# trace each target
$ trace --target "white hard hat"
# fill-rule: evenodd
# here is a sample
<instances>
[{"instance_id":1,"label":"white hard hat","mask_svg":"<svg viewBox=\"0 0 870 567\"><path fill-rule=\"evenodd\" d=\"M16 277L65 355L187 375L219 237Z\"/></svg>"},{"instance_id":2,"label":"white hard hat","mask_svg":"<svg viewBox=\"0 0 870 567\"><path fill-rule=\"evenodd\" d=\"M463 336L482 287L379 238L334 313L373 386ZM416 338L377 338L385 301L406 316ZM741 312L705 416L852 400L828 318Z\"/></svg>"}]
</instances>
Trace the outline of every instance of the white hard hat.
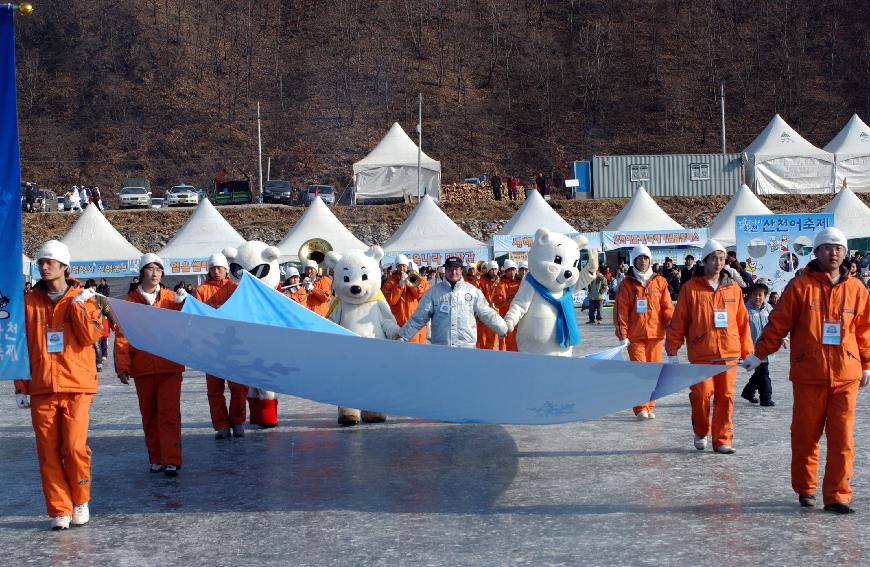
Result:
<instances>
[{"instance_id":1,"label":"white hard hat","mask_svg":"<svg viewBox=\"0 0 870 567\"><path fill-rule=\"evenodd\" d=\"M517 265L514 261L510 259L506 259L503 264L503 266L502 266L504 270L513 269L517 269Z\"/></svg>"},{"instance_id":2,"label":"white hard hat","mask_svg":"<svg viewBox=\"0 0 870 567\"><path fill-rule=\"evenodd\" d=\"M840 230L834 227L828 227L819 232L815 237L813 249L815 249L824 244L831 244L840 245L847 248L847 240L845 234Z\"/></svg>"},{"instance_id":3,"label":"white hard hat","mask_svg":"<svg viewBox=\"0 0 870 567\"><path fill-rule=\"evenodd\" d=\"M214 267L221 267L229 269L229 265L227 259L225 255L221 253L213 253L208 259L208 268L210 269Z\"/></svg>"},{"instance_id":4,"label":"white hard hat","mask_svg":"<svg viewBox=\"0 0 870 567\"><path fill-rule=\"evenodd\" d=\"M161 269L164 269L164 265L163 261L157 254L153 253L145 253L140 259L140 271L148 265L153 263L159 265Z\"/></svg>"},{"instance_id":5,"label":"white hard hat","mask_svg":"<svg viewBox=\"0 0 870 567\"><path fill-rule=\"evenodd\" d=\"M632 249L631 254L632 262L636 258L640 256L645 256L651 259L651 252L649 247L642 244L638 244Z\"/></svg>"},{"instance_id":6,"label":"white hard hat","mask_svg":"<svg viewBox=\"0 0 870 567\"><path fill-rule=\"evenodd\" d=\"M409 266L410 262L408 256L407 256L403 254L399 254L396 258L394 262L394 266L397 267L401 265Z\"/></svg>"},{"instance_id":7,"label":"white hard hat","mask_svg":"<svg viewBox=\"0 0 870 567\"><path fill-rule=\"evenodd\" d=\"M303 265L303 269L312 268L316 270L320 269L319 268L318 264L316 261L312 260L306 260Z\"/></svg>"},{"instance_id":8,"label":"white hard hat","mask_svg":"<svg viewBox=\"0 0 870 567\"><path fill-rule=\"evenodd\" d=\"M287 277L298 277L301 275L300 274L299 270L295 267L290 267L288 271Z\"/></svg>"},{"instance_id":9,"label":"white hard hat","mask_svg":"<svg viewBox=\"0 0 870 567\"><path fill-rule=\"evenodd\" d=\"M722 244L717 241L713 239L708 239L705 245L702 249L701 255L701 259L702 263L712 252L719 251L726 253L726 249Z\"/></svg>"},{"instance_id":10,"label":"white hard hat","mask_svg":"<svg viewBox=\"0 0 870 567\"><path fill-rule=\"evenodd\" d=\"M37 254L36 260L47 259L55 260L60 263L69 266L71 261L70 251L67 245L57 240L49 240L42 245Z\"/></svg>"},{"instance_id":11,"label":"white hard hat","mask_svg":"<svg viewBox=\"0 0 870 567\"><path fill-rule=\"evenodd\" d=\"M518 269L524 269L528 270L528 262L526 261L519 261L517 265Z\"/></svg>"},{"instance_id":12,"label":"white hard hat","mask_svg":"<svg viewBox=\"0 0 870 567\"><path fill-rule=\"evenodd\" d=\"M498 262L494 260L492 260L487 264L487 268L488 270L497 269L499 268Z\"/></svg>"}]
</instances>

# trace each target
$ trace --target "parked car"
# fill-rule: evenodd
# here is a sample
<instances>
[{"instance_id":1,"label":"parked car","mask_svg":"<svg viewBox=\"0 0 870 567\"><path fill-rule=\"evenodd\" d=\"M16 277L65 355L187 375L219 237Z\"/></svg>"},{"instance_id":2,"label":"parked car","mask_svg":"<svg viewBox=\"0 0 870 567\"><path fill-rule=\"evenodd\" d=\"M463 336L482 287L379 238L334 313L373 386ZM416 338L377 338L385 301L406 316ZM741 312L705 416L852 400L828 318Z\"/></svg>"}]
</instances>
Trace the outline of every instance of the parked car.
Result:
<instances>
[{"instance_id":1,"label":"parked car","mask_svg":"<svg viewBox=\"0 0 870 567\"><path fill-rule=\"evenodd\" d=\"M53 191L46 189L38 189L35 204L35 210L39 212L56 212L59 210L58 203L59 201L57 196Z\"/></svg>"},{"instance_id":2,"label":"parked car","mask_svg":"<svg viewBox=\"0 0 870 567\"><path fill-rule=\"evenodd\" d=\"M187 205L192 206L196 206L199 202L199 192L195 187L185 184L181 184L172 187L167 191L164 202L167 207Z\"/></svg>"},{"instance_id":3,"label":"parked car","mask_svg":"<svg viewBox=\"0 0 870 567\"><path fill-rule=\"evenodd\" d=\"M226 205L249 204L253 202L253 198L249 180L236 180L232 181L224 181L217 184L216 188L208 193L208 198L214 205Z\"/></svg>"},{"instance_id":4,"label":"parked car","mask_svg":"<svg viewBox=\"0 0 870 567\"><path fill-rule=\"evenodd\" d=\"M333 205L335 202L335 193L333 187L328 185L309 185L306 190L303 198L305 206L309 206L314 200L316 196L320 196L323 202L328 205Z\"/></svg>"},{"instance_id":5,"label":"parked car","mask_svg":"<svg viewBox=\"0 0 870 567\"><path fill-rule=\"evenodd\" d=\"M156 197L152 197L151 200L151 208L153 208L157 209L165 207L165 205L164 198Z\"/></svg>"},{"instance_id":6,"label":"parked car","mask_svg":"<svg viewBox=\"0 0 870 567\"><path fill-rule=\"evenodd\" d=\"M151 203L151 198L146 188L142 187L124 187L119 194L119 209L132 208L149 208Z\"/></svg>"},{"instance_id":7,"label":"parked car","mask_svg":"<svg viewBox=\"0 0 870 567\"><path fill-rule=\"evenodd\" d=\"M268 180L263 189L263 203L288 204L286 205L294 204L294 193L290 182L283 180Z\"/></svg>"}]
</instances>

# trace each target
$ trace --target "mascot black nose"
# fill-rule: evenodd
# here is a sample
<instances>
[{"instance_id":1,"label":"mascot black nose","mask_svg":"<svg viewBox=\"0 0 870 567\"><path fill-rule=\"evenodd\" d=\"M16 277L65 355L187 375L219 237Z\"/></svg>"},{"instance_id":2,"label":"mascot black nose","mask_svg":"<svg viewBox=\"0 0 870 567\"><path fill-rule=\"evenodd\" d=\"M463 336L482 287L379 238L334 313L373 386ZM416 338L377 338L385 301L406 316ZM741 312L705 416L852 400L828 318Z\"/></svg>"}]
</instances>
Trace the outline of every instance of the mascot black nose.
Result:
<instances>
[{"instance_id":1,"label":"mascot black nose","mask_svg":"<svg viewBox=\"0 0 870 567\"><path fill-rule=\"evenodd\" d=\"M350 287L350 291L353 295L357 295L361 293L362 292L362 288L358 285L354 285Z\"/></svg>"},{"instance_id":2,"label":"mascot black nose","mask_svg":"<svg viewBox=\"0 0 870 567\"><path fill-rule=\"evenodd\" d=\"M572 271L568 270L567 269L564 273L564 278L566 279L570 279L572 276Z\"/></svg>"}]
</instances>

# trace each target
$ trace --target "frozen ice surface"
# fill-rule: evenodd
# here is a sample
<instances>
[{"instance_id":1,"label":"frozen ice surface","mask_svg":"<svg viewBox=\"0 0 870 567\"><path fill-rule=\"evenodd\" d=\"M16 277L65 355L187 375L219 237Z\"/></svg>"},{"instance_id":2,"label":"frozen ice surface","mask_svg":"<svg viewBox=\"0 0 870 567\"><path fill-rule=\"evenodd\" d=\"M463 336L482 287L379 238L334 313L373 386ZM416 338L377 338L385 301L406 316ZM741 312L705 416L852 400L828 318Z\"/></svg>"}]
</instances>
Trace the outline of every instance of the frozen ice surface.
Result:
<instances>
[{"instance_id":1,"label":"frozen ice surface","mask_svg":"<svg viewBox=\"0 0 870 567\"><path fill-rule=\"evenodd\" d=\"M656 410L657 419L639 423L629 410L594 421L556 426L459 425L393 417L385 424L342 429L335 424L335 408L281 395L279 429L264 431L249 428L244 439L214 441L202 373L185 374L182 402L184 466L178 479L149 474L134 387L120 384L112 372L104 372L91 414L90 444L93 450L91 524L61 532L48 531L29 413L16 408L10 384L3 385L0 410L0 543L4 565L487 565L653 565L862 564L870 559L867 431L868 391L862 391L858 401L853 504L860 513L845 517L799 508L789 480L791 397L786 354L771 364L776 408L762 408L738 398L748 373L738 370L734 417L736 455L725 456L693 449L688 398L685 392L661 400ZM612 325L587 326L581 314L582 354L616 345Z\"/></svg>"}]
</instances>

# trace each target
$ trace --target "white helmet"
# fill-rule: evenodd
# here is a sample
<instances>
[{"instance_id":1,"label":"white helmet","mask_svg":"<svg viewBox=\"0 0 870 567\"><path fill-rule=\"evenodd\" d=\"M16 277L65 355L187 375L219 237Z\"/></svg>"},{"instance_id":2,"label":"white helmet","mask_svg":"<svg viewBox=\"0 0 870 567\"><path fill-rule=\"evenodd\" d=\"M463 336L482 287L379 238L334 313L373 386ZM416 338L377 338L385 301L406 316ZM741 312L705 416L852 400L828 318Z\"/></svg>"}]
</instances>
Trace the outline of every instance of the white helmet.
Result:
<instances>
[{"instance_id":1,"label":"white helmet","mask_svg":"<svg viewBox=\"0 0 870 567\"><path fill-rule=\"evenodd\" d=\"M55 260L60 263L69 266L71 261L71 256L68 246L57 240L49 240L43 244L37 253L36 260L47 259Z\"/></svg>"},{"instance_id":2,"label":"white helmet","mask_svg":"<svg viewBox=\"0 0 870 567\"><path fill-rule=\"evenodd\" d=\"M497 269L499 268L498 262L494 260L488 262L487 267L488 270Z\"/></svg>"},{"instance_id":3,"label":"white helmet","mask_svg":"<svg viewBox=\"0 0 870 567\"><path fill-rule=\"evenodd\" d=\"M518 269L524 269L528 270L528 262L526 261L519 261L517 265Z\"/></svg>"},{"instance_id":4,"label":"white helmet","mask_svg":"<svg viewBox=\"0 0 870 567\"><path fill-rule=\"evenodd\" d=\"M145 253L140 259L139 268L140 266L140 271L148 265L153 263L159 265L161 269L164 269L164 265L163 261L157 254L153 253Z\"/></svg>"},{"instance_id":5,"label":"white helmet","mask_svg":"<svg viewBox=\"0 0 870 567\"><path fill-rule=\"evenodd\" d=\"M503 269L506 270L513 269L517 269L517 265L514 261L510 259L506 259L503 264Z\"/></svg>"},{"instance_id":6,"label":"white helmet","mask_svg":"<svg viewBox=\"0 0 870 567\"><path fill-rule=\"evenodd\" d=\"M634 259L640 256L645 256L651 259L651 251L649 247L642 244L638 244L633 248L631 252L631 258L633 263Z\"/></svg>"},{"instance_id":7,"label":"white helmet","mask_svg":"<svg viewBox=\"0 0 870 567\"><path fill-rule=\"evenodd\" d=\"M824 244L829 244L840 245L848 249L846 235L840 230L834 227L828 227L819 232L815 237L813 249L815 249Z\"/></svg>"},{"instance_id":8,"label":"white helmet","mask_svg":"<svg viewBox=\"0 0 870 567\"><path fill-rule=\"evenodd\" d=\"M314 260L306 260L303 265L303 269L312 268L316 270L320 269L319 268L318 263Z\"/></svg>"},{"instance_id":9,"label":"white helmet","mask_svg":"<svg viewBox=\"0 0 870 567\"><path fill-rule=\"evenodd\" d=\"M394 265L397 269L399 265L402 265L409 266L410 262L408 256L403 254L399 254L396 258L394 262Z\"/></svg>"},{"instance_id":10,"label":"white helmet","mask_svg":"<svg viewBox=\"0 0 870 567\"><path fill-rule=\"evenodd\" d=\"M229 269L229 265L227 259L225 255L221 253L213 253L208 259L208 268L210 269L214 267L221 267Z\"/></svg>"},{"instance_id":11,"label":"white helmet","mask_svg":"<svg viewBox=\"0 0 870 567\"><path fill-rule=\"evenodd\" d=\"M299 270L295 267L290 267L288 271L287 276L288 278L293 277L298 277L301 275L300 274Z\"/></svg>"},{"instance_id":12,"label":"white helmet","mask_svg":"<svg viewBox=\"0 0 870 567\"><path fill-rule=\"evenodd\" d=\"M722 244L717 241L713 239L708 239L705 245L702 250L701 255L701 262L703 263L710 254L714 252L719 251L726 253L726 249Z\"/></svg>"}]
</instances>

